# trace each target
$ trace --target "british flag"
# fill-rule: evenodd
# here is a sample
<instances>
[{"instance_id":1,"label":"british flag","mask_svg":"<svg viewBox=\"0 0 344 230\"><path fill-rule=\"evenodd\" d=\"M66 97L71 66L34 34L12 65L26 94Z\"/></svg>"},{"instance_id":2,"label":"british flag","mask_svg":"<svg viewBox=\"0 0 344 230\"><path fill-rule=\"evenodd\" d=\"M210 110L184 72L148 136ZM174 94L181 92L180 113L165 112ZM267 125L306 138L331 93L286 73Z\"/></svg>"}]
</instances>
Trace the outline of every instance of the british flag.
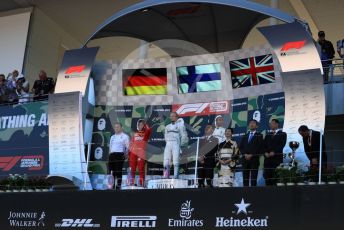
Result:
<instances>
[{"instance_id":1,"label":"british flag","mask_svg":"<svg viewBox=\"0 0 344 230\"><path fill-rule=\"evenodd\" d=\"M233 88L237 88L246 87L264 84L275 83L275 75L274 70L273 59L271 54L264 55L237 60L231 61L229 62L231 75L232 83Z\"/></svg>"}]
</instances>

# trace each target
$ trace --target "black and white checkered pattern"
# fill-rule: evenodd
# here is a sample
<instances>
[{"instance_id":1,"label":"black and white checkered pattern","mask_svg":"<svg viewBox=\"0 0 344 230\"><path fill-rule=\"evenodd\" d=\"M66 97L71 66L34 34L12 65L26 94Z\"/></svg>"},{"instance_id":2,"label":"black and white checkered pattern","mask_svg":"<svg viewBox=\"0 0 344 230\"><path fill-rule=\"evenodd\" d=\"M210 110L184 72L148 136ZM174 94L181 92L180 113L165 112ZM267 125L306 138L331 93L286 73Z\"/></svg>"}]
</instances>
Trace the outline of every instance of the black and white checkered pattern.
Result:
<instances>
[{"instance_id":1,"label":"black and white checkered pattern","mask_svg":"<svg viewBox=\"0 0 344 230\"><path fill-rule=\"evenodd\" d=\"M112 189L114 185L114 180L112 175L96 174L92 174L90 180L91 178L91 182L93 189L98 190L105 190Z\"/></svg>"}]
</instances>

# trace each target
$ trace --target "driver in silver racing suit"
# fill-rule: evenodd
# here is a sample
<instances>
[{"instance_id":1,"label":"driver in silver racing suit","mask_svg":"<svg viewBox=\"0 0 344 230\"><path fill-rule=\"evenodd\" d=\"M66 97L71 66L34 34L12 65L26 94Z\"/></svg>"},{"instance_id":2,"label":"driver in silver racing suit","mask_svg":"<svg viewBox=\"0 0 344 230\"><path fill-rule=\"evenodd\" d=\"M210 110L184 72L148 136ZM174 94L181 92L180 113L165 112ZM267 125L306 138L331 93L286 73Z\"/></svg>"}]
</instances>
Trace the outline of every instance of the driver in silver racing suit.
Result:
<instances>
[{"instance_id":1,"label":"driver in silver racing suit","mask_svg":"<svg viewBox=\"0 0 344 230\"><path fill-rule=\"evenodd\" d=\"M166 145L164 151L164 163L163 161L164 169L164 178L169 178L170 172L170 167L173 159L174 171L174 178L177 179L179 175L179 162L181 147L188 143L188 139L183 119L178 117L178 113L172 112L170 115L171 123L165 127L165 137Z\"/></svg>"}]
</instances>

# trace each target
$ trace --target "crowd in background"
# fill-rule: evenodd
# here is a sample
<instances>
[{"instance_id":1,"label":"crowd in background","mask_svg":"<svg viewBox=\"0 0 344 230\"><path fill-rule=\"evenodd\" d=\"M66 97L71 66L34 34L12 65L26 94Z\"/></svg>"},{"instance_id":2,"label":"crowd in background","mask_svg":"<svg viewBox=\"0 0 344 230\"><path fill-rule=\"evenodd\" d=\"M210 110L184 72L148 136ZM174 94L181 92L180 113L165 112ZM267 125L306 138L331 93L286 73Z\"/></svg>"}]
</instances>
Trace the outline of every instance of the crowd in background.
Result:
<instances>
[{"instance_id":1,"label":"crowd in background","mask_svg":"<svg viewBox=\"0 0 344 230\"><path fill-rule=\"evenodd\" d=\"M34 101L43 100L48 98L48 94L54 92L55 85L55 81L47 76L47 73L43 70L39 71L38 79L34 82L33 86L30 92L30 84L23 74L21 74L16 70L15 70L6 77L4 74L0 74L0 104L4 104L23 103L30 102L32 98Z\"/></svg>"}]
</instances>

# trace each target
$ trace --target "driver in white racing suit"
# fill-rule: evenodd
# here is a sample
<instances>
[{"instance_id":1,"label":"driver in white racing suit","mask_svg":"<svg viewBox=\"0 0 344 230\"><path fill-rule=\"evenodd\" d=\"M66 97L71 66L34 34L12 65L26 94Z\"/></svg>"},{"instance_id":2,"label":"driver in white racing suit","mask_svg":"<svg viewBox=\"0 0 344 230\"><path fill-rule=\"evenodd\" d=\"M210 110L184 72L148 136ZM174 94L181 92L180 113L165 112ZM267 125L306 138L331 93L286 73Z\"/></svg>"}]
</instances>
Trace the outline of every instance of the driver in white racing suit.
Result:
<instances>
[{"instance_id":1,"label":"driver in white racing suit","mask_svg":"<svg viewBox=\"0 0 344 230\"><path fill-rule=\"evenodd\" d=\"M174 178L177 179L179 175L179 162L181 147L188 143L188 139L183 119L178 117L178 115L175 111L170 114L171 123L165 127L165 139L166 145L164 151L164 163L163 161L164 169L164 178L169 178L170 172L170 167L173 159L174 171Z\"/></svg>"},{"instance_id":2,"label":"driver in white racing suit","mask_svg":"<svg viewBox=\"0 0 344 230\"><path fill-rule=\"evenodd\" d=\"M226 140L225 133L225 128L223 126L224 122L224 118L220 115L217 115L219 116L216 116L215 121L215 128L213 134L213 136L217 138L219 142L220 143L224 142Z\"/></svg>"}]
</instances>

